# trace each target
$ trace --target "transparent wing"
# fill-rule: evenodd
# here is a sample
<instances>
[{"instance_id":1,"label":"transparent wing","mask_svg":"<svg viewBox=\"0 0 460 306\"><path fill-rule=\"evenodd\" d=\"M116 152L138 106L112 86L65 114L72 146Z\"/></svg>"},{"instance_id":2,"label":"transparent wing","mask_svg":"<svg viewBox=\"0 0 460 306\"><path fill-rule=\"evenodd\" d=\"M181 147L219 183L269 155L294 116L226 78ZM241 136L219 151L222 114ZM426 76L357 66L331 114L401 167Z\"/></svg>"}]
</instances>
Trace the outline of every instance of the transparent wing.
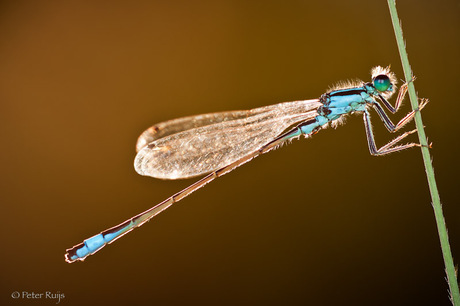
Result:
<instances>
[{"instance_id":1,"label":"transparent wing","mask_svg":"<svg viewBox=\"0 0 460 306\"><path fill-rule=\"evenodd\" d=\"M147 143L139 145L140 149L135 159L135 169L139 174L164 179L190 178L211 172L230 164L251 153L268 143L294 124L310 119L317 115L316 110L321 104L318 99L283 103L250 110L209 114L182 118L165 122L151 128L142 134L139 141ZM148 142L151 138L154 141Z\"/></svg>"},{"instance_id":2,"label":"transparent wing","mask_svg":"<svg viewBox=\"0 0 460 306\"><path fill-rule=\"evenodd\" d=\"M248 117L251 111L244 110L242 111L237 111L221 112L197 115L179 118L156 124L144 131L138 138L136 146L136 152L139 152L143 148L154 141L161 138L187 130L222 122L240 119Z\"/></svg>"}]
</instances>

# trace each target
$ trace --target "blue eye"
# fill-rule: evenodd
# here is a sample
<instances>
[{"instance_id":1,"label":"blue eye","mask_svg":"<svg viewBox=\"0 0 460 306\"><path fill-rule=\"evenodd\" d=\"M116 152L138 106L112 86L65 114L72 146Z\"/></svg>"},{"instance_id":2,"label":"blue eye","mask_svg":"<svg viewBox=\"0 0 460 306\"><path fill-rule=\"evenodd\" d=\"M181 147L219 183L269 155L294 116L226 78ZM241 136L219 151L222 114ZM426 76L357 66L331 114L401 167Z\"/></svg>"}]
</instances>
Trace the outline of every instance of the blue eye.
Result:
<instances>
[{"instance_id":1,"label":"blue eye","mask_svg":"<svg viewBox=\"0 0 460 306\"><path fill-rule=\"evenodd\" d=\"M374 86L378 91L382 92L386 91L390 88L391 84L389 77L386 75L378 75L378 76L374 78L373 82Z\"/></svg>"}]
</instances>

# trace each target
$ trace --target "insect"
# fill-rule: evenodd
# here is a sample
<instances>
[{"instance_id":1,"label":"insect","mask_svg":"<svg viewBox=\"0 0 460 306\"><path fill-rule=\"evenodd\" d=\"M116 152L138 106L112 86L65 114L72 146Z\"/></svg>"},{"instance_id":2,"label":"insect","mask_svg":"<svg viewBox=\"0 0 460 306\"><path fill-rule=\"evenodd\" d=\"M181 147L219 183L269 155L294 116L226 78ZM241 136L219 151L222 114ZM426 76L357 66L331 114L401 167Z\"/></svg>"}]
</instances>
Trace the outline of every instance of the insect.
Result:
<instances>
[{"instance_id":1,"label":"insect","mask_svg":"<svg viewBox=\"0 0 460 306\"><path fill-rule=\"evenodd\" d=\"M201 179L153 207L66 250L65 260L70 263L83 260L124 235L148 221L161 212L206 184L260 155L278 147L287 141L304 136L309 137L328 126L336 127L347 115L362 112L370 155L379 156L421 145L415 143L399 144L403 139L415 131L404 132L380 148L376 146L369 113L369 109L374 109L389 132L396 132L413 119L416 111L411 111L395 125L385 113L384 107L392 113L397 113L407 91L407 83L400 88L394 107L387 100L396 92L396 78L389 68L376 67L371 70L372 81L343 84L330 90L317 99L282 103L244 111L234 111L214 113L179 118L154 125L141 134L136 145L137 155L134 162L135 169L139 174L164 179L180 179L206 175ZM428 100L423 100L417 111L421 110L426 104Z\"/></svg>"}]
</instances>

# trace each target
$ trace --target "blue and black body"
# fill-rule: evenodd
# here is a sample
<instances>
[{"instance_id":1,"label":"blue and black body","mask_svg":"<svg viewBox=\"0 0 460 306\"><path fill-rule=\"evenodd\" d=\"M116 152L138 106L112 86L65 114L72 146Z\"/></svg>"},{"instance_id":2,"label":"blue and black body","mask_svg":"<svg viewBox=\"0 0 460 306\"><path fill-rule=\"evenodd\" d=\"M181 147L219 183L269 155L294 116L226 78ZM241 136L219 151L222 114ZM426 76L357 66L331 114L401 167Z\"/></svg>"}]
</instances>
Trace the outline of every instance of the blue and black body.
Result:
<instances>
[{"instance_id":1,"label":"blue and black body","mask_svg":"<svg viewBox=\"0 0 460 306\"><path fill-rule=\"evenodd\" d=\"M221 166L206 172L207 176L146 211L114 227L100 233L67 250L65 257L67 262L82 261L88 256L93 254L122 236L148 221L159 213L216 178L225 174L256 157L277 147L286 141L303 135L307 138L328 126L337 126L347 114L362 113L363 117L369 150L372 155L379 156L421 145L414 143L399 145L400 141L415 131L404 133L378 149L375 142L369 112L370 108L375 110L389 132L396 132L414 117L415 111L411 111L395 125L389 118L385 112L384 107L392 113L397 112L399 108L407 90L407 84L403 85L400 90L394 107L387 101L396 90L396 78L389 68L376 67L372 71L372 81L367 83L361 82L350 83L334 88L323 95L318 99L285 103L249 111L240 111L202 115L182 118L156 125L152 127L142 134L138 142L138 152L135 163L136 170L141 174L153 176L150 165L155 162L162 169L162 163L169 162L166 158L158 160L152 160L152 154L159 154L171 149L166 146L160 148L157 142L166 139L171 141L177 141L183 136L184 144L197 139L190 136L201 131L208 131L209 136L214 131L224 130L230 126L235 127L241 126L240 132L248 133L249 129L265 132L272 127L268 125L262 129L253 127L260 127L262 120L290 119L286 129L281 133L274 135L263 144L252 149L241 148L237 159L230 159ZM204 147L210 139L203 132L198 138ZM218 157L207 157L209 162L216 162L218 158L225 159L225 155ZM191 175L198 175L204 172L196 165L196 171ZM177 175L173 177L165 177L171 179L187 177ZM422 101L419 111L425 106L426 101ZM184 151L178 153L185 155L191 152ZM291 106L294 110L283 111ZM258 120L247 121L253 117ZM228 149L237 150L228 145ZM221 149L224 146L215 145Z\"/></svg>"}]
</instances>

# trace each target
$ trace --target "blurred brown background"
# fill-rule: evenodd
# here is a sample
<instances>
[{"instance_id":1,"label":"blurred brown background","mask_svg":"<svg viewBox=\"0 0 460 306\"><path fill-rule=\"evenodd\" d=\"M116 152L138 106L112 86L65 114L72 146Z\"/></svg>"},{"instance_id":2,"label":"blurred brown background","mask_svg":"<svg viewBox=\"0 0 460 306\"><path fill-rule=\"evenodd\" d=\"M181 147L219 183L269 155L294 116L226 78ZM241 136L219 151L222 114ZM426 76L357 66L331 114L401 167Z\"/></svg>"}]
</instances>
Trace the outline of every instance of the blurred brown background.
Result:
<instances>
[{"instance_id":1,"label":"blurred brown background","mask_svg":"<svg viewBox=\"0 0 460 306\"><path fill-rule=\"evenodd\" d=\"M237 109L246 109L287 101L316 98L337 81L355 78L369 81L369 70L376 65L390 65L401 79L402 71L386 1L185 1L166 4L162 1L105 2L83 1L2 1L0 7L0 120L2 173L1 178L1 305L53 305L57 300L12 298L13 292L64 294L61 305L142 305L449 305L443 262L421 156L417 148L381 158L369 156L362 119L353 115L337 130L327 129L309 140L302 139L255 160L202 189L139 229L82 262L70 265L64 262L65 249L154 205L195 181L162 181L137 175L133 169L134 145L138 135L151 124L187 115ZM399 1L398 6L419 96L431 99L423 115L429 140L433 142L434 164L455 259L460 262L460 211L458 198L459 106L460 1L412 1ZM374 114L377 141L380 146L392 138ZM392 117L396 123L409 109L407 101L402 112Z\"/></svg>"}]
</instances>

